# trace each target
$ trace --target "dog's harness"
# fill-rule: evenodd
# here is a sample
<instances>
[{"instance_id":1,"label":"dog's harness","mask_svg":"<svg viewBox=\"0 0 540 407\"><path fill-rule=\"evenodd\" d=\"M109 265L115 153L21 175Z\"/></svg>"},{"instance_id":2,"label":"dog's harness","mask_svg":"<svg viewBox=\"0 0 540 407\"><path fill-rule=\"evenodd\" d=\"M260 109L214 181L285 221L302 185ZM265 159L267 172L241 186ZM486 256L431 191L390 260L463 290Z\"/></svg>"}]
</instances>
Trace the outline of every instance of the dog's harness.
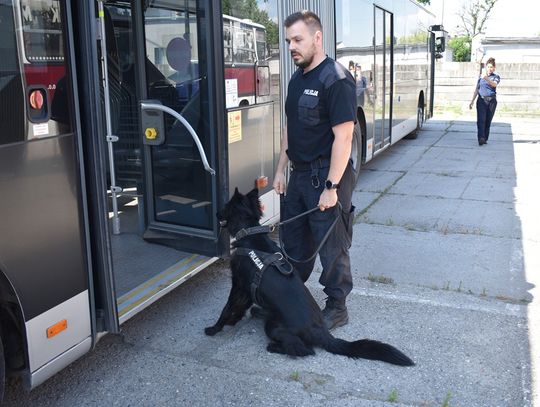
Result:
<instances>
[{"instance_id":1,"label":"dog's harness","mask_svg":"<svg viewBox=\"0 0 540 407\"><path fill-rule=\"evenodd\" d=\"M237 247L235 253L235 254L249 257L250 259L256 267L257 271L255 273L250 286L251 296L254 303L258 305L262 305L262 302L258 294L258 290L264 271L270 266L276 267L283 275L288 276L292 274L293 270L293 266L284 258L283 254L279 252L273 253L264 252L242 247Z\"/></svg>"},{"instance_id":2,"label":"dog's harness","mask_svg":"<svg viewBox=\"0 0 540 407\"><path fill-rule=\"evenodd\" d=\"M313 254L308 259L302 260L298 260L291 257L286 253L282 243L281 230L279 236L281 252L269 253L242 247L237 247L235 253L236 254L249 257L256 267L257 270L251 283L251 296L254 303L258 305L262 305L258 293L258 289L265 269L271 265L275 267L284 275L291 275L293 271L293 267L289 260L299 263L305 263L313 259L321 249L339 219L339 211L336 218L323 238L319 246ZM282 226L319 209L317 206L285 221L280 222L276 225L260 225L239 230L235 236L236 242L249 235L270 233L274 231L276 227ZM338 206L341 211L341 204L338 200Z\"/></svg>"}]
</instances>

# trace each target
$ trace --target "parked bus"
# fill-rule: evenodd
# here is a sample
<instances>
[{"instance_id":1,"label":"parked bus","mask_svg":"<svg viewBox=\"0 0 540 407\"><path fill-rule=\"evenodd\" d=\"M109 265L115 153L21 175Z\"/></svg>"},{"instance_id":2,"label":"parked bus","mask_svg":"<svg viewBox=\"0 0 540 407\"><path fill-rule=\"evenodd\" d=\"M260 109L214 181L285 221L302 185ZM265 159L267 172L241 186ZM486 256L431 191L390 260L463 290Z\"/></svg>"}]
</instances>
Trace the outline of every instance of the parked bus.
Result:
<instances>
[{"instance_id":1,"label":"parked bus","mask_svg":"<svg viewBox=\"0 0 540 407\"><path fill-rule=\"evenodd\" d=\"M220 228L214 214L225 205L235 187L245 192L257 185L265 211L263 222L276 222L279 217L279 198L270 188L280 144L286 86L294 68L282 37L282 18L297 9L291 2L270 1L255 11L216 0L95 0L0 0L0 243L0 396L6 373L20 376L26 388L30 390L93 348L103 334L119 332L121 324L219 258L229 255L231 237ZM375 153L420 126L428 111L433 93L429 93L432 33L424 23L416 25L427 44L416 49L420 60L410 72L394 62L403 59L411 62L412 47L399 56L401 42L393 39L405 9L426 15L425 11L409 0L376 3L341 0L330 1L315 2L325 28L326 47L330 56L360 64L371 81L372 108L359 105L355 161L369 161ZM240 50L257 82L247 104L242 102L242 78L227 75L227 70L238 62L229 53ZM353 41L357 23L352 16L374 16L363 35L376 38L375 46ZM237 38L245 43L250 36L253 46L234 45Z\"/></svg>"},{"instance_id":2,"label":"parked bus","mask_svg":"<svg viewBox=\"0 0 540 407\"><path fill-rule=\"evenodd\" d=\"M238 97L228 103L226 107L254 105L256 97L268 95L269 91L269 78L265 73L269 71L263 68L268 57L268 51L266 41L266 30L264 26L247 19L241 19L223 14L223 29L225 76L227 89L237 89Z\"/></svg>"},{"instance_id":3,"label":"parked bus","mask_svg":"<svg viewBox=\"0 0 540 407\"><path fill-rule=\"evenodd\" d=\"M443 33L433 31L434 16L413 0L392 1L344 0L336 3L336 59L347 67L353 67L351 71L357 82L358 115L362 133L362 162L366 162L392 144L405 137L414 138L426 119L433 114L433 82L436 52L434 40Z\"/></svg>"}]
</instances>

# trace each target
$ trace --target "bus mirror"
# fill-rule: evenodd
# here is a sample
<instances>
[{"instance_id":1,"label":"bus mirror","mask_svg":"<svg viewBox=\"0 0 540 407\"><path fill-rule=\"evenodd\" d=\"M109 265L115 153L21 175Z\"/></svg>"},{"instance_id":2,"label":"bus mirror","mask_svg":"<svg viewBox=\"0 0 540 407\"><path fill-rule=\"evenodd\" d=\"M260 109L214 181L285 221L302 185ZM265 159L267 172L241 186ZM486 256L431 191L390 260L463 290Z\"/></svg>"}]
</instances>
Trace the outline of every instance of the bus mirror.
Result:
<instances>
[{"instance_id":1,"label":"bus mirror","mask_svg":"<svg viewBox=\"0 0 540 407\"><path fill-rule=\"evenodd\" d=\"M436 37L435 42L435 52L437 53L441 53L445 51L445 37L443 36L439 37Z\"/></svg>"},{"instance_id":2,"label":"bus mirror","mask_svg":"<svg viewBox=\"0 0 540 407\"><path fill-rule=\"evenodd\" d=\"M266 96L270 95L270 71L269 66L257 66L257 96Z\"/></svg>"}]
</instances>

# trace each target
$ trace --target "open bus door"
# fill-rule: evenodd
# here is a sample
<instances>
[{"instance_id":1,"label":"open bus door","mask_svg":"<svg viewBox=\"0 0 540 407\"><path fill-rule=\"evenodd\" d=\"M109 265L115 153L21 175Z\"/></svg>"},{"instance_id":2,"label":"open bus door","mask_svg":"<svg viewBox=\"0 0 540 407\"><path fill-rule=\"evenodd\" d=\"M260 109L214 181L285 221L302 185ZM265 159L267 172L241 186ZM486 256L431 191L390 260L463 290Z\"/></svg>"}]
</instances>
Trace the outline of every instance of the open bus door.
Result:
<instances>
[{"instance_id":1,"label":"open bus door","mask_svg":"<svg viewBox=\"0 0 540 407\"><path fill-rule=\"evenodd\" d=\"M208 8L207 2L198 0L176 2L164 1L154 1L148 4L138 1L132 2L134 16L137 70L136 69L140 100L140 127L143 149L143 185L146 222L143 236L146 241L167 245L179 250L213 257L222 255L229 246L228 236L220 237L219 226L215 215L220 201L226 199L228 192L225 181L226 145L222 146L219 141L224 131L223 117L224 97L216 84L224 84L223 71L213 67L221 65L221 53L214 49L215 27L221 27L221 14L210 12L220 7Z\"/></svg>"}]
</instances>

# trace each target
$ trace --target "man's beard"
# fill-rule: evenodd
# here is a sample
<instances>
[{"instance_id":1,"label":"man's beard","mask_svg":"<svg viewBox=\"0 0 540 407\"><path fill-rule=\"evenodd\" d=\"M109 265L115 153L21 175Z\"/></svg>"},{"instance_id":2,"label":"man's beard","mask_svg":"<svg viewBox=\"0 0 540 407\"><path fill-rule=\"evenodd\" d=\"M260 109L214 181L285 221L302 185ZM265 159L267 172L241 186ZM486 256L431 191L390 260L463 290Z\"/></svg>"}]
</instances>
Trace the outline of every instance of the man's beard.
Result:
<instances>
[{"instance_id":1,"label":"man's beard","mask_svg":"<svg viewBox=\"0 0 540 407\"><path fill-rule=\"evenodd\" d=\"M299 67L303 69L304 69L309 66L313 62L315 53L314 48L309 51L311 51L304 59L296 61L298 60L293 59L294 64ZM293 54L300 55L299 53L295 53L291 52L291 56L292 58Z\"/></svg>"}]
</instances>

